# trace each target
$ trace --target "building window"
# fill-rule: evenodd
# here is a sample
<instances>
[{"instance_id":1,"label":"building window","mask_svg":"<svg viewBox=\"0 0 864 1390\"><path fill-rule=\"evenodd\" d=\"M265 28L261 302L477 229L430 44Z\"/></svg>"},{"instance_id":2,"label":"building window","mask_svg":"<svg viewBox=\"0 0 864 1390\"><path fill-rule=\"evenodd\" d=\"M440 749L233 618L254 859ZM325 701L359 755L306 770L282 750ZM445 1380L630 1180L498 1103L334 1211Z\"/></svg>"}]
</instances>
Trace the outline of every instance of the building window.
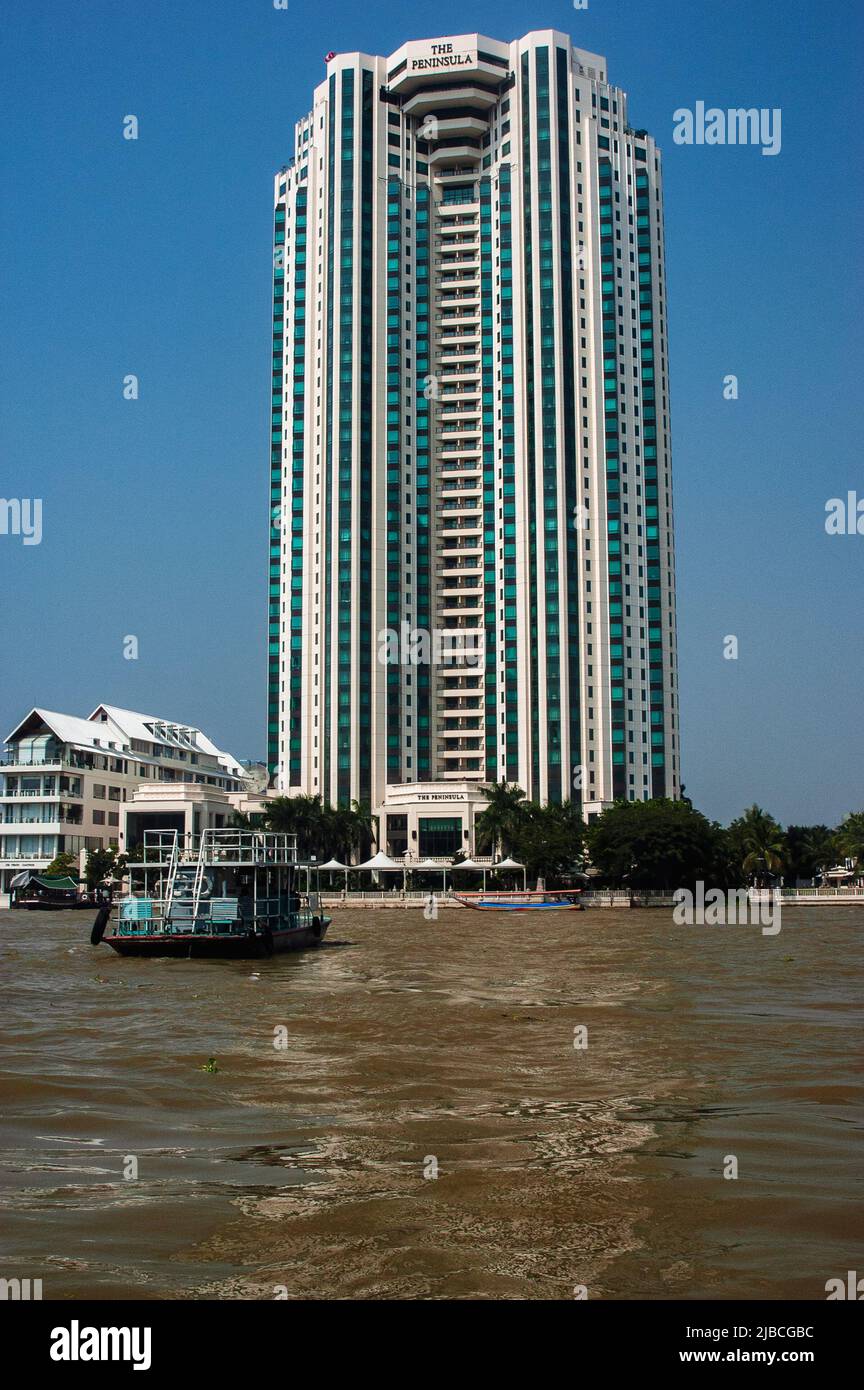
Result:
<instances>
[{"instance_id":1,"label":"building window","mask_svg":"<svg viewBox=\"0 0 864 1390\"><path fill-rule=\"evenodd\" d=\"M451 856L462 848L462 820L459 816L450 818L419 818L419 852L421 857Z\"/></svg>"}]
</instances>

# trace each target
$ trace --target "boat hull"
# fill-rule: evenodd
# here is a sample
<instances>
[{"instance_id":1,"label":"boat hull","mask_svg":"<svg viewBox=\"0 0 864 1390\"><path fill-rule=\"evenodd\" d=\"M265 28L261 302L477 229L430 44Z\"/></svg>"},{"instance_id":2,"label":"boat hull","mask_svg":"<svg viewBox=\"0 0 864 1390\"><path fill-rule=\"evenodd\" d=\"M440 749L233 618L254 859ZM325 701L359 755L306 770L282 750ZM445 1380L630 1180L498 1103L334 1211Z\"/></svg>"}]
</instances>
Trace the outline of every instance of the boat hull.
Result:
<instances>
[{"instance_id":1,"label":"boat hull","mask_svg":"<svg viewBox=\"0 0 864 1390\"><path fill-rule=\"evenodd\" d=\"M273 932L270 940L260 933L252 933L212 935L203 933L163 933L103 936L103 941L121 956L146 958L153 957L168 957L180 959L234 959L261 958L286 952L313 948L321 944L330 924L330 919L324 919L320 927L301 927Z\"/></svg>"},{"instance_id":2,"label":"boat hull","mask_svg":"<svg viewBox=\"0 0 864 1390\"><path fill-rule=\"evenodd\" d=\"M480 911L534 912L541 911L584 911L584 905L576 901L563 899L543 901L531 900L531 895L526 894L524 898L502 898L461 896L454 894L454 898L462 905Z\"/></svg>"},{"instance_id":3,"label":"boat hull","mask_svg":"<svg viewBox=\"0 0 864 1390\"><path fill-rule=\"evenodd\" d=\"M467 902L462 905L481 911L498 912L504 911L508 912L567 911L584 911L584 905L540 904L525 905L502 903L479 903Z\"/></svg>"},{"instance_id":4,"label":"boat hull","mask_svg":"<svg viewBox=\"0 0 864 1390\"><path fill-rule=\"evenodd\" d=\"M19 901L14 904L15 910L30 911L61 911L75 910L80 905L76 902L60 901L56 902L31 900L29 901Z\"/></svg>"}]
</instances>

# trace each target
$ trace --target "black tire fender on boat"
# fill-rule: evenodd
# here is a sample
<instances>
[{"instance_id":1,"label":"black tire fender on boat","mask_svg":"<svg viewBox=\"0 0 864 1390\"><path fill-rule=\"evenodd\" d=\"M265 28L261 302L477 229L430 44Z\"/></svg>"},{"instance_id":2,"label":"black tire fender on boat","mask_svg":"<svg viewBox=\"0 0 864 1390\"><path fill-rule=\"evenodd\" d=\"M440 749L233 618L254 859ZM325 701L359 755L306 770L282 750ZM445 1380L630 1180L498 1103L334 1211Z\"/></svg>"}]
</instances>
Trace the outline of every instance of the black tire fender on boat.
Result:
<instances>
[{"instance_id":1,"label":"black tire fender on boat","mask_svg":"<svg viewBox=\"0 0 864 1390\"><path fill-rule=\"evenodd\" d=\"M90 939L91 945L96 946L100 944L102 940L111 915L111 910L110 906L106 905L100 909L98 913L91 931Z\"/></svg>"},{"instance_id":2,"label":"black tire fender on boat","mask_svg":"<svg viewBox=\"0 0 864 1390\"><path fill-rule=\"evenodd\" d=\"M312 934L318 939L320 939L322 935L322 923L320 917L316 915L312 917L311 928Z\"/></svg>"},{"instance_id":3,"label":"black tire fender on boat","mask_svg":"<svg viewBox=\"0 0 864 1390\"><path fill-rule=\"evenodd\" d=\"M268 925L262 933L262 939L265 956L273 956L274 948L273 932Z\"/></svg>"}]
</instances>

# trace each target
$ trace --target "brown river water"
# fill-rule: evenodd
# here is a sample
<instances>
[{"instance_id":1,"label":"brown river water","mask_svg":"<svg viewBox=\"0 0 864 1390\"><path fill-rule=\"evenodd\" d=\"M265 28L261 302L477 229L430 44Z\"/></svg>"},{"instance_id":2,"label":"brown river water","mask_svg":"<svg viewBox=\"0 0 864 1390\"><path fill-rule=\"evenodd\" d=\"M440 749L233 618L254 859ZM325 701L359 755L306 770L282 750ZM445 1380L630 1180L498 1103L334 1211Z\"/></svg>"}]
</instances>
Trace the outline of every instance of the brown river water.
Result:
<instances>
[{"instance_id":1,"label":"brown river water","mask_svg":"<svg viewBox=\"0 0 864 1390\"><path fill-rule=\"evenodd\" d=\"M572 1299L580 1285L596 1299L825 1299L825 1281L863 1268L861 1045L864 911L853 906L786 909L780 934L766 937L757 926L675 927L669 911L591 911L530 917L449 910L428 922L418 910L336 910L327 943L318 950L251 962L135 961L89 945L90 914L0 912L0 1120L0 1276L42 1278L44 1298Z\"/></svg>"}]
</instances>

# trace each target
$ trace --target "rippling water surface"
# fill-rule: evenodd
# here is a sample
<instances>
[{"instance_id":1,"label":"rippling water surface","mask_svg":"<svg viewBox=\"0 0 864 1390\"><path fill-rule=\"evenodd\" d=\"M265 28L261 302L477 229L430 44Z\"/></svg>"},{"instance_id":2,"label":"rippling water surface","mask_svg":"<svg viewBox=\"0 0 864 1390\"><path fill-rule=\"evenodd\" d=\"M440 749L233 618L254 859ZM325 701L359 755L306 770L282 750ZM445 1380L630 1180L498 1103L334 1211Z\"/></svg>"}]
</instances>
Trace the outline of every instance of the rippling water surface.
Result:
<instances>
[{"instance_id":1,"label":"rippling water surface","mask_svg":"<svg viewBox=\"0 0 864 1390\"><path fill-rule=\"evenodd\" d=\"M88 913L0 913L0 1021L3 1049L0 1160L0 1276L42 1277L45 1298L126 1297L381 1298L568 1298L583 1284L591 1298L824 1298L825 1280L862 1267L862 910L852 907L788 909L779 936L765 937L757 927L676 927L666 911L602 911L532 918L449 910L430 923L417 911L340 911L321 950L256 962L134 961L88 946ZM587 1028L587 1048L574 1048L574 1028ZM724 1178L733 1156L739 1178Z\"/></svg>"}]
</instances>

